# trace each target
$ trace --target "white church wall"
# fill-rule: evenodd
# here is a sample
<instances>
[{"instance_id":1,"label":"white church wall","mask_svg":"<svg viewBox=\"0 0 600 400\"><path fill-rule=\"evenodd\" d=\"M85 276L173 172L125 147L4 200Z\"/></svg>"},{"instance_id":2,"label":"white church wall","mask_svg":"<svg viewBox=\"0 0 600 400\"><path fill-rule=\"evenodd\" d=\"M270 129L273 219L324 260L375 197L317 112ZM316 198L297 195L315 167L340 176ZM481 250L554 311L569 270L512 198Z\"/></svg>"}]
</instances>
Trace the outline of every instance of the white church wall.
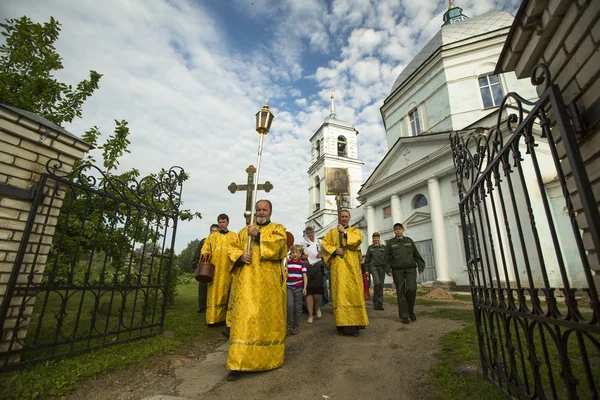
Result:
<instances>
[{"instance_id":1,"label":"white church wall","mask_svg":"<svg viewBox=\"0 0 600 400\"><path fill-rule=\"evenodd\" d=\"M432 145L429 143L410 143L410 144L399 150L399 156L394 160L389 168L384 175L385 178L421 160L432 153Z\"/></svg>"},{"instance_id":2,"label":"white church wall","mask_svg":"<svg viewBox=\"0 0 600 400\"><path fill-rule=\"evenodd\" d=\"M551 188L546 187L550 199L550 203L555 226L557 227L556 232L561 244L561 249L566 271L570 285L574 288L587 288L588 286L584 271L581 267L581 261L570 221L563 194L557 180Z\"/></svg>"},{"instance_id":3,"label":"white church wall","mask_svg":"<svg viewBox=\"0 0 600 400\"><path fill-rule=\"evenodd\" d=\"M521 79L517 79L516 74L512 72L510 73L501 74L501 76L507 89L508 90L504 92L505 96L508 92L515 92L524 98L530 100L534 101L539 97L536 91L536 87L532 85L529 78Z\"/></svg>"},{"instance_id":4,"label":"white church wall","mask_svg":"<svg viewBox=\"0 0 600 400\"><path fill-rule=\"evenodd\" d=\"M446 84L443 84L438 90L431 94L425 101L425 109L427 110L428 126L428 133L447 131L452 130L452 123L450 117L451 110L450 105L448 88Z\"/></svg>"},{"instance_id":5,"label":"white church wall","mask_svg":"<svg viewBox=\"0 0 600 400\"><path fill-rule=\"evenodd\" d=\"M466 260L462 238L462 226L459 214L453 214L451 215L446 215L444 219L446 232L446 236L448 243L448 252L450 272L450 279L455 282L457 286L469 286L469 280Z\"/></svg>"},{"instance_id":6,"label":"white church wall","mask_svg":"<svg viewBox=\"0 0 600 400\"><path fill-rule=\"evenodd\" d=\"M382 232L391 231L393 230L393 220L391 216L388 218L384 218L384 207L391 207L391 201L387 201L382 203L381 203L374 206L375 224L379 233L382 234Z\"/></svg>"},{"instance_id":7,"label":"white church wall","mask_svg":"<svg viewBox=\"0 0 600 400\"><path fill-rule=\"evenodd\" d=\"M438 61L433 63L430 69L422 76L418 78L418 85L413 85L396 94L388 106L385 106L384 116L386 123L386 135L389 149L399 139L401 132L403 136L410 136L411 132L410 123L405 123L406 129L400 130L401 122L404 118L408 118L408 113L414 108L425 102L445 84L444 74L441 61ZM433 123L429 113L431 108L426 104L428 125L432 127ZM439 106L435 100L432 106Z\"/></svg>"}]
</instances>

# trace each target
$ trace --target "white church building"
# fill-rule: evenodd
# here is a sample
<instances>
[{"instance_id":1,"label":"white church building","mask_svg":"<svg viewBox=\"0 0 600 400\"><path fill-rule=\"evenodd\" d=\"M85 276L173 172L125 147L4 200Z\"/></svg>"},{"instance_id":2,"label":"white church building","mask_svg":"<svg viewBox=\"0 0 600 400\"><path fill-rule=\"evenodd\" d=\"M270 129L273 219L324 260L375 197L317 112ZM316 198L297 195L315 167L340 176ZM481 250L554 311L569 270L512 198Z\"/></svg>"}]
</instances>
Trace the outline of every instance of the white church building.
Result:
<instances>
[{"instance_id":1,"label":"white church building","mask_svg":"<svg viewBox=\"0 0 600 400\"><path fill-rule=\"evenodd\" d=\"M363 254L371 242L372 232L379 232L383 242L393 237L393 224L399 222L405 226L405 235L412 238L426 262L425 273L419 276L419 282L429 281L444 287L468 286L469 282L463 244L458 192L449 136L454 130L468 134L485 134L488 128L495 126L501 111L498 106L507 93L515 92L532 101L537 99L536 89L526 80L518 80L513 72L497 75L493 73L513 21L512 15L503 11L494 11L468 19L459 7L452 6L444 15L443 25L439 31L403 70L393 84L389 96L384 100L381 112L387 138L388 152L358 191L359 207L353 195L349 200L352 215L351 224L360 228L364 235ZM335 202L323 195L317 177L324 166L348 167L352 178L352 191L356 190L361 175L356 143L357 132L351 127L330 117L310 140L313 145L312 165L309 170L309 193L311 204L307 226L313 226L319 238L336 225ZM556 180L550 163L547 192L554 198L560 199L559 187L550 183ZM337 153L341 131L347 132L348 152L344 158ZM553 209L560 220L563 205L558 199ZM503 232L504 221L499 221L499 231ZM539 154L545 151L542 139ZM551 164L550 152L546 152Z\"/></svg>"}]
</instances>

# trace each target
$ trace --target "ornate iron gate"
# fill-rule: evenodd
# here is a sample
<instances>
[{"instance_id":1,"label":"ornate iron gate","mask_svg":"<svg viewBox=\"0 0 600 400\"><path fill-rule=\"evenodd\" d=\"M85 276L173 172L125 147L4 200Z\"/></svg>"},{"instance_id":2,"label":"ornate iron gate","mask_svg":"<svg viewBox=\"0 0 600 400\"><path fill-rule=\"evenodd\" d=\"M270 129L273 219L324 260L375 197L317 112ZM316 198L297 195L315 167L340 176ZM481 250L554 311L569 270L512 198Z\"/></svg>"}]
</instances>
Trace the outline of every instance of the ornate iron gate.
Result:
<instances>
[{"instance_id":1,"label":"ornate iron gate","mask_svg":"<svg viewBox=\"0 0 600 400\"><path fill-rule=\"evenodd\" d=\"M125 180L107 176L92 164L83 164L68 176L58 175L63 162L53 159L46 164L46 172L42 174L0 310L0 324L5 344L0 350L0 371L120 343L148 337L162 332L167 303L171 294L171 269L184 172L179 166L136 182L134 176Z\"/></svg>"},{"instance_id":2,"label":"ornate iron gate","mask_svg":"<svg viewBox=\"0 0 600 400\"><path fill-rule=\"evenodd\" d=\"M452 133L451 142L460 196L460 212L463 228L463 238L468 267L483 373L509 395L526 398L557 399L600 398L600 303L588 257L598 257L600 220L598 209L559 88L551 83L548 69L543 65L537 65L532 73L532 83L545 89L537 102L532 103L511 92L502 101L500 111L513 112L503 124L499 113L497 126L487 132L465 136L459 132ZM586 251L580 228L581 220L588 226L596 253ZM576 200L585 213L578 220L574 205Z\"/></svg>"}]
</instances>

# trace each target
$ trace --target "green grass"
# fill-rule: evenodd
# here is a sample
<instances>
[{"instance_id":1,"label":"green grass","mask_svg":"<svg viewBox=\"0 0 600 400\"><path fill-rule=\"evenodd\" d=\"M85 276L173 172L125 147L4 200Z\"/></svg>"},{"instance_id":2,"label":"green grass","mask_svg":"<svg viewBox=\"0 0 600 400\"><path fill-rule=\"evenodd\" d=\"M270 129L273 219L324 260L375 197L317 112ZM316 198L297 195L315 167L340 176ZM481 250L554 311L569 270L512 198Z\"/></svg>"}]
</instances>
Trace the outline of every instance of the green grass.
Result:
<instances>
[{"instance_id":1,"label":"green grass","mask_svg":"<svg viewBox=\"0 0 600 400\"><path fill-rule=\"evenodd\" d=\"M457 294L452 293L452 296L454 300L462 301L466 301L470 302L472 301L472 297L471 295Z\"/></svg>"},{"instance_id":2,"label":"green grass","mask_svg":"<svg viewBox=\"0 0 600 400\"><path fill-rule=\"evenodd\" d=\"M417 297L415 303L416 305L431 306L448 305L452 303L452 301L440 301L424 299ZM394 295L384 295L384 303L387 304L392 304L397 305L397 297Z\"/></svg>"},{"instance_id":3,"label":"green grass","mask_svg":"<svg viewBox=\"0 0 600 400\"><path fill-rule=\"evenodd\" d=\"M480 372L480 361L475 323L472 310L445 309L433 311L427 315L431 317L464 321L468 323L465 328L445 334L440 341L441 349L436 355L438 362L431 367L432 383L436 390L436 398L441 400L456 399L466 400L475 399L497 400L505 399L505 395L495 386L483 378Z\"/></svg>"},{"instance_id":4,"label":"green grass","mask_svg":"<svg viewBox=\"0 0 600 400\"><path fill-rule=\"evenodd\" d=\"M432 367L433 384L438 388L437 399L505 399L505 395L501 390L487 380L482 379L479 349L473 310L448 309L436 310L428 313L428 317L465 321L468 325L460 330L451 332L443 336L440 341L442 349L437 355L438 363ZM533 336L536 355L541 362L540 370L542 384L547 396L552 397L549 374L553 373L555 388L557 398L568 398L567 389L560 375L562 362L548 332L536 329ZM579 398L584 399L592 398L588 388L580 348L574 334L572 339L568 341L567 349L573 372L579 382L578 391ZM533 394L533 375L528 360L528 347L522 331L519 335L520 345L514 328L511 324L510 332L515 346L515 357L517 361L516 373L523 379L527 379L530 389ZM600 357L591 342L586 341L586 349L594 382L600 382ZM546 362L543 346L544 339L547 343L548 359ZM525 371L520 362L522 349L525 362ZM505 333L502 328L503 340Z\"/></svg>"},{"instance_id":5,"label":"green grass","mask_svg":"<svg viewBox=\"0 0 600 400\"><path fill-rule=\"evenodd\" d=\"M177 349L196 340L208 330L202 320L197 313L197 286L196 282L178 286L179 294L175 300L175 304L167 310L165 321L165 329L174 332L175 338L167 338L160 336L116 345L79 355L31 366L13 375L0 377L0 399L30 399L39 398L42 393L44 398L61 397L70 391L82 380L103 375L111 371L120 370L132 365L147 363L150 356L175 353Z\"/></svg>"}]
</instances>

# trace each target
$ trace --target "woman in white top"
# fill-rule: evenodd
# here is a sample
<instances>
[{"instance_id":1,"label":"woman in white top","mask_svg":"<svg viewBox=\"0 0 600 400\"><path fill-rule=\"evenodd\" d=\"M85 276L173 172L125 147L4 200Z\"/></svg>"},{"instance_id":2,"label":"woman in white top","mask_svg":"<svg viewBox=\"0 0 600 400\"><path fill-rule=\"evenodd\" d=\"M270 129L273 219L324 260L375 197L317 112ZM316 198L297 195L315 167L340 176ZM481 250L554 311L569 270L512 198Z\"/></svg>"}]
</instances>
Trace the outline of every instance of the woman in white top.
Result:
<instances>
[{"instance_id":1,"label":"woman in white top","mask_svg":"<svg viewBox=\"0 0 600 400\"><path fill-rule=\"evenodd\" d=\"M303 245L304 259L307 265L308 284L307 285L306 304L309 316L307 322L313 324L313 313L315 312L317 318L321 318L321 313L320 306L321 298L324 293L323 276L323 264L321 260L322 255L321 252L322 248L320 243L314 238L314 229L311 227L306 227L305 232Z\"/></svg>"}]
</instances>

